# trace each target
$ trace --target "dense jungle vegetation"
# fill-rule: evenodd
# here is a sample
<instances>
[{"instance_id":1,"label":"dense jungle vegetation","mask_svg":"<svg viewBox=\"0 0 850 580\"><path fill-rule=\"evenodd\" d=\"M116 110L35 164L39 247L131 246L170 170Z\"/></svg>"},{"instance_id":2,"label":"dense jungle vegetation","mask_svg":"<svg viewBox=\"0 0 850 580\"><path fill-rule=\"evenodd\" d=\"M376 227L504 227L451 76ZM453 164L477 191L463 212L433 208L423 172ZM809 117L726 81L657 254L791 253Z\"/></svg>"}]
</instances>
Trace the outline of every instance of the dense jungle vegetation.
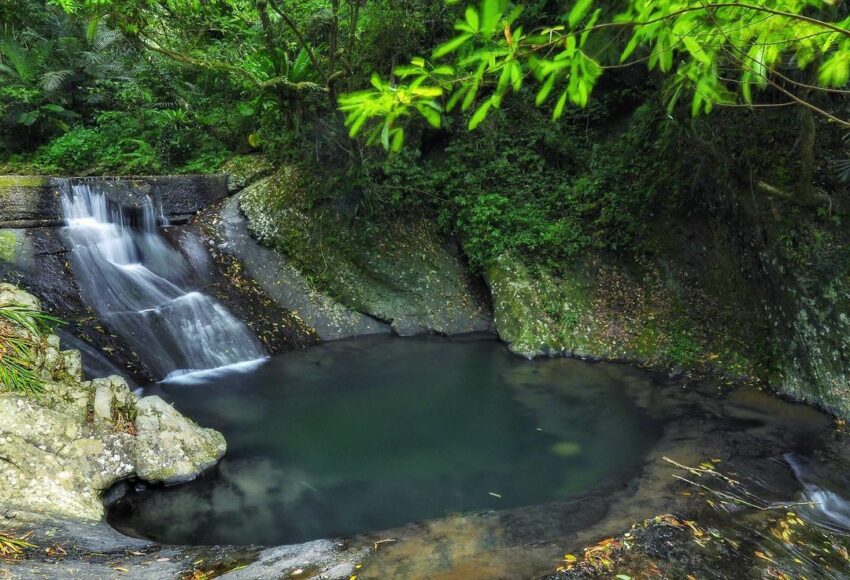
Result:
<instances>
[{"instance_id":1,"label":"dense jungle vegetation","mask_svg":"<svg viewBox=\"0 0 850 580\"><path fill-rule=\"evenodd\" d=\"M336 223L362 219L362 232L394 212L426 212L446 232L459 235L473 267L481 268L507 250L554 263L590 248L642 252L650 216L677 208L695 208L707 178L724 180L761 198L779 200L810 221L841 219L830 193L850 178L847 86L850 75L850 9L844 0L778 0L771 2L668 0L481 2L403 0L0 0L0 170L19 173L116 174L216 172L232 158L260 153L273 164L297 166L315 203L327 208Z\"/></svg>"}]
</instances>

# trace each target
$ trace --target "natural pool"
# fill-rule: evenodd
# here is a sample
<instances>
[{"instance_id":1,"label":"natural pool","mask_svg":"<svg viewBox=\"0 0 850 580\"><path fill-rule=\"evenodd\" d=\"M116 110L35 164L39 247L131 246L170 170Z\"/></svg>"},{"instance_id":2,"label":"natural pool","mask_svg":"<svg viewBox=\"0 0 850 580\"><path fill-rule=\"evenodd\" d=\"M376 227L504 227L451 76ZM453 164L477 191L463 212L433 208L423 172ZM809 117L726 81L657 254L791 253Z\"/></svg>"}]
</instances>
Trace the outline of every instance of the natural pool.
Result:
<instances>
[{"instance_id":1,"label":"natural pool","mask_svg":"<svg viewBox=\"0 0 850 580\"><path fill-rule=\"evenodd\" d=\"M372 338L338 342L273 358L261 366L180 377L181 383L153 385L147 391L167 398L199 422L223 430L231 445L221 465L197 481L171 488L148 488L125 482L108 493L108 521L126 534L179 544L227 544L284 545L269 551L284 576L320 574L331 578L386 579L505 579L545 577L566 580L584 576L555 571L565 555L628 530L633 524L665 513L697 521L707 535L693 538L670 526L639 530L629 537L635 548L625 552L632 578L659 565L668 577L759 578L786 570L789 577L850 577L850 465L850 439L845 425L810 407L783 400L758 387L653 374L631 366L554 358L527 362L508 353L502 344L487 337L433 338ZM683 467L709 465L705 474ZM342 540L294 544L322 537ZM351 565L333 572L342 559Z\"/></svg>"},{"instance_id":2,"label":"natural pool","mask_svg":"<svg viewBox=\"0 0 850 580\"><path fill-rule=\"evenodd\" d=\"M125 533L173 544L284 544L377 531L458 512L498 510L562 501L635 471L660 433L661 424L648 418L626 394L615 373L584 362L556 360L527 361L510 354L498 340L472 336L461 340L372 338L338 342L278 356L259 367L242 373L213 373L149 387L145 394L159 394L197 422L223 431L230 445L226 457L211 473L189 484L168 488L135 488L109 506L109 523Z\"/></svg>"}]
</instances>

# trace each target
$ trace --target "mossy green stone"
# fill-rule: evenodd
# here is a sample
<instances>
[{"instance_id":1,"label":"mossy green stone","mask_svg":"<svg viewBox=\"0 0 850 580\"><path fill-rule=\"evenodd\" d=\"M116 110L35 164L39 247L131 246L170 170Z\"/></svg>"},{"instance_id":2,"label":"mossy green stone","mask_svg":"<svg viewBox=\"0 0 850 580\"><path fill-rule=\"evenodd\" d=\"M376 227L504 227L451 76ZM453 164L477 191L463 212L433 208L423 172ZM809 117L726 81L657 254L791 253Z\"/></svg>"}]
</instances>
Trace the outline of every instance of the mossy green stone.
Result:
<instances>
[{"instance_id":1,"label":"mossy green stone","mask_svg":"<svg viewBox=\"0 0 850 580\"><path fill-rule=\"evenodd\" d=\"M14 264L16 258L18 242L16 235L13 231L5 230L0 230L0 260L7 263Z\"/></svg>"}]
</instances>

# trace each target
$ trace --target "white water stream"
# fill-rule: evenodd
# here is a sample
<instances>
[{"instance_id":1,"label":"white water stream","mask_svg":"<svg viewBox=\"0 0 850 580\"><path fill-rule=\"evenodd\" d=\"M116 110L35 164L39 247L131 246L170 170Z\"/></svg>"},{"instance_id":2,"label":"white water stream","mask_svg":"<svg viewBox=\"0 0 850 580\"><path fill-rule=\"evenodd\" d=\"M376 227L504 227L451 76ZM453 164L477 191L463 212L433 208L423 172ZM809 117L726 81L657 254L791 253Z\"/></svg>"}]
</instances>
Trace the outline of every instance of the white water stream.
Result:
<instances>
[{"instance_id":1,"label":"white water stream","mask_svg":"<svg viewBox=\"0 0 850 580\"><path fill-rule=\"evenodd\" d=\"M169 377L262 359L266 354L252 331L219 302L191 286L191 272L185 260L165 239L157 229L157 213L150 197L146 197L143 206L137 211L124 210L108 201L105 186L99 182L72 184L66 181L62 187L62 206L75 274L85 299L104 319L149 365L160 378Z\"/></svg>"}]
</instances>

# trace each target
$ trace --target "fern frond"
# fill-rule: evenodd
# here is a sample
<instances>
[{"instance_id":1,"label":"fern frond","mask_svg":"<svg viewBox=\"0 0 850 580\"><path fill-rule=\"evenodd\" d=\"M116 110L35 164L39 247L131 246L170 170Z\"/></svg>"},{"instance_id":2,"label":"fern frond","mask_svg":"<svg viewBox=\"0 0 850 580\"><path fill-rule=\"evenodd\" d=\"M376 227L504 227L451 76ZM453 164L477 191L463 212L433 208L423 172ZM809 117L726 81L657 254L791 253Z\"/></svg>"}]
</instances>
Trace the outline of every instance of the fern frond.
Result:
<instances>
[{"instance_id":1,"label":"fern frond","mask_svg":"<svg viewBox=\"0 0 850 580\"><path fill-rule=\"evenodd\" d=\"M0 52L6 62L10 64L20 82L29 83L35 80L38 69L38 64L34 53L26 50L14 38L8 38L0 41Z\"/></svg>"},{"instance_id":2,"label":"fern frond","mask_svg":"<svg viewBox=\"0 0 850 580\"><path fill-rule=\"evenodd\" d=\"M54 92L60 90L68 79L73 75L73 71L69 70L59 70L55 71L49 71L43 74L39 82L41 88L48 93Z\"/></svg>"},{"instance_id":3,"label":"fern frond","mask_svg":"<svg viewBox=\"0 0 850 580\"><path fill-rule=\"evenodd\" d=\"M308 52L302 48L291 68L289 76L289 80L294 83L300 82L306 79L310 71L310 62Z\"/></svg>"}]
</instances>

